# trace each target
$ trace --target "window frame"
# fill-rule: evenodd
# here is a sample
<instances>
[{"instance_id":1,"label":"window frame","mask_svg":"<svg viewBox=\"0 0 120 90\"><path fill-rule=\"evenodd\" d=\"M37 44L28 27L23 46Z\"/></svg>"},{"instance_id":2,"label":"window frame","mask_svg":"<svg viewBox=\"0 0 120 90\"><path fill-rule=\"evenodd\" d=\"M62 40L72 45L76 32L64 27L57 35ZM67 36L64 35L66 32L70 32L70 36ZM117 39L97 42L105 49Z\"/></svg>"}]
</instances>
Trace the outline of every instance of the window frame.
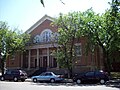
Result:
<instances>
[{"instance_id":1,"label":"window frame","mask_svg":"<svg viewBox=\"0 0 120 90\"><path fill-rule=\"evenodd\" d=\"M82 47L81 43L76 43L75 46L75 54L77 56L82 56ZM79 49L79 53L78 54L76 50L78 50L76 47L78 47L79 46L80 48Z\"/></svg>"},{"instance_id":2,"label":"window frame","mask_svg":"<svg viewBox=\"0 0 120 90\"><path fill-rule=\"evenodd\" d=\"M52 32L52 30L48 29L45 29L45 31L44 29L40 35L41 37L41 42L51 42Z\"/></svg>"}]
</instances>

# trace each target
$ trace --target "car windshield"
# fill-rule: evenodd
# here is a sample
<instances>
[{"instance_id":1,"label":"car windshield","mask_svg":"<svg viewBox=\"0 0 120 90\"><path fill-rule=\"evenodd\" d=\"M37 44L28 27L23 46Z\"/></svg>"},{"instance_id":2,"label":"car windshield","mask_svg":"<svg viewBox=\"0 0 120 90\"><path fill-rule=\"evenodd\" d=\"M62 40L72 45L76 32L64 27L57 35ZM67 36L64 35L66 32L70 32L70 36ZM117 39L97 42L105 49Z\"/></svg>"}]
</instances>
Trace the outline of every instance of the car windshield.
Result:
<instances>
[{"instance_id":1,"label":"car windshield","mask_svg":"<svg viewBox=\"0 0 120 90\"><path fill-rule=\"evenodd\" d=\"M45 72L44 72L39 75L41 76L45 76Z\"/></svg>"},{"instance_id":2,"label":"car windshield","mask_svg":"<svg viewBox=\"0 0 120 90\"><path fill-rule=\"evenodd\" d=\"M55 74L51 72L44 72L39 75L41 76L52 76L53 75L54 77Z\"/></svg>"},{"instance_id":3,"label":"car windshield","mask_svg":"<svg viewBox=\"0 0 120 90\"><path fill-rule=\"evenodd\" d=\"M94 72L88 72L87 71L86 76L94 76Z\"/></svg>"}]
</instances>

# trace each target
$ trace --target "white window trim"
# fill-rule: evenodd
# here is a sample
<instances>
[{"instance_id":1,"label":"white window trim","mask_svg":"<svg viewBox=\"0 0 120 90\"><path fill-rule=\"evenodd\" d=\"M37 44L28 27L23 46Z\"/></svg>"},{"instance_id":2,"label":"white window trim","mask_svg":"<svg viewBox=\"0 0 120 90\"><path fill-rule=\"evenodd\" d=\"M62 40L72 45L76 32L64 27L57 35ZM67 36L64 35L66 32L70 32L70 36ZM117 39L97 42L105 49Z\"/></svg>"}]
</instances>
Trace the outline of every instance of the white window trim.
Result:
<instances>
[{"instance_id":1,"label":"white window trim","mask_svg":"<svg viewBox=\"0 0 120 90\"><path fill-rule=\"evenodd\" d=\"M44 34L43 33L47 31L48 32L52 33L53 32L49 29L44 29L41 33L40 35Z\"/></svg>"},{"instance_id":2,"label":"white window trim","mask_svg":"<svg viewBox=\"0 0 120 90\"><path fill-rule=\"evenodd\" d=\"M10 60L15 60L15 55L11 55L13 56L10 56Z\"/></svg>"},{"instance_id":3,"label":"white window trim","mask_svg":"<svg viewBox=\"0 0 120 90\"><path fill-rule=\"evenodd\" d=\"M41 38L41 42L45 42L43 40L43 36L44 32L48 32L51 33L52 36L52 30L48 29L45 29L41 32L40 36ZM49 41L48 40L48 42L49 42Z\"/></svg>"},{"instance_id":4,"label":"white window trim","mask_svg":"<svg viewBox=\"0 0 120 90\"><path fill-rule=\"evenodd\" d=\"M81 43L75 43L75 46L80 46L80 49L81 51L80 50L81 54L79 55L75 55L78 56L82 56L82 47ZM75 50L75 52L76 52L76 51Z\"/></svg>"}]
</instances>

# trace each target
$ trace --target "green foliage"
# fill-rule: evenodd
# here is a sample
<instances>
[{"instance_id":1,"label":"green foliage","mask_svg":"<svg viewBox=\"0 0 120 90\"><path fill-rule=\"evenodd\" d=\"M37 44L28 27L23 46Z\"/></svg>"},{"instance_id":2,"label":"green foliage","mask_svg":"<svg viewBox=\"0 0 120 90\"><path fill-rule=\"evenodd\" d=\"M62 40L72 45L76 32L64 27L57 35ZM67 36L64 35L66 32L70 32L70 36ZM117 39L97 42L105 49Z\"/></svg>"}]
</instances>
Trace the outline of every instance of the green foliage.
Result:
<instances>
[{"instance_id":1,"label":"green foliage","mask_svg":"<svg viewBox=\"0 0 120 90\"><path fill-rule=\"evenodd\" d=\"M44 0L40 0L40 1L43 6L44 7L45 7ZM62 4L66 5L65 4L62 0L60 0Z\"/></svg>"},{"instance_id":2,"label":"green foliage","mask_svg":"<svg viewBox=\"0 0 120 90\"><path fill-rule=\"evenodd\" d=\"M1 43L0 44L1 53L6 54L11 54L19 51L23 51L24 49L24 47L26 43L29 39L29 35L24 33L23 34L15 32L19 29L11 30L10 30L5 22L0 22L0 37L1 35L0 40Z\"/></svg>"},{"instance_id":3,"label":"green foliage","mask_svg":"<svg viewBox=\"0 0 120 90\"><path fill-rule=\"evenodd\" d=\"M43 6L44 7L45 7L44 2L44 0L40 0L40 1Z\"/></svg>"},{"instance_id":4,"label":"green foliage","mask_svg":"<svg viewBox=\"0 0 120 90\"><path fill-rule=\"evenodd\" d=\"M111 72L111 76L113 79L120 78L120 72Z\"/></svg>"},{"instance_id":5,"label":"green foliage","mask_svg":"<svg viewBox=\"0 0 120 90\"><path fill-rule=\"evenodd\" d=\"M82 21L80 17L79 17L81 13L77 12L71 12L73 13L64 14L60 14L60 15L56 20L55 18L55 22L52 24L58 26L58 31L59 35L58 38L58 42L57 42L59 45L57 53L56 51L56 56L59 64L61 67L66 68L70 71L68 72L72 72L73 64L75 63L73 63L75 60L76 53L75 52L75 41L77 44L76 38L80 38L81 36L81 32L80 32L82 27L81 25Z\"/></svg>"},{"instance_id":6,"label":"green foliage","mask_svg":"<svg viewBox=\"0 0 120 90\"><path fill-rule=\"evenodd\" d=\"M24 34L19 33L15 32L19 30L18 29L12 30L10 30L7 24L7 23L1 21L0 24L0 53L1 57L2 61L1 59L2 67L1 67L3 72L4 68L5 61L6 61L8 56L13 55L18 52L23 52L25 50L25 46L26 42L28 42L30 36L29 35L24 33Z\"/></svg>"},{"instance_id":7,"label":"green foliage","mask_svg":"<svg viewBox=\"0 0 120 90\"><path fill-rule=\"evenodd\" d=\"M119 8L115 4L115 2L113 6L110 7L112 8L108 10L107 9L105 13L101 15L97 14L95 14L95 12L91 9L89 9L83 13L82 19L84 23L83 24L84 28L82 30L82 34L88 38L89 39L88 41L88 45L95 47L96 45L100 47L101 48L103 52L103 56L104 62L106 66L106 70L109 71L110 69L110 65L111 67L110 62L111 64L110 57L111 59L111 54L116 51L120 51L120 15Z\"/></svg>"},{"instance_id":8,"label":"green foliage","mask_svg":"<svg viewBox=\"0 0 120 90\"><path fill-rule=\"evenodd\" d=\"M120 51L120 14L119 7L118 9L119 4L118 0L113 1L111 5L111 8L101 15L100 14L96 14L92 9L92 8L82 13L80 12L74 12L66 14L60 14L60 16L55 20L54 24L58 26L58 34L59 32L58 42L59 46L58 51L56 56L58 57L58 61L60 64L60 66L71 68L76 56L75 53L74 47L75 39L79 38L83 36L87 38L88 43L86 44L88 45L90 50L93 52L96 47L96 46L101 48L103 52L103 57L105 65L107 65L106 68L107 70L110 69L110 63L111 54L116 51Z\"/></svg>"}]
</instances>

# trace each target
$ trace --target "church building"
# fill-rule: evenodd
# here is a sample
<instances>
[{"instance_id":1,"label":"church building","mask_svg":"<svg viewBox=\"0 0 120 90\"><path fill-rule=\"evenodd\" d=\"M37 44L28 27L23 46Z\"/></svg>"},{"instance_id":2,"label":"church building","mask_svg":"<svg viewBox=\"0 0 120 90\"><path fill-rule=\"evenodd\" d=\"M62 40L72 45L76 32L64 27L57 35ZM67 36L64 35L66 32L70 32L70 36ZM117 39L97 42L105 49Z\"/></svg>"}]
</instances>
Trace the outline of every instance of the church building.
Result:
<instances>
[{"instance_id":1,"label":"church building","mask_svg":"<svg viewBox=\"0 0 120 90\"><path fill-rule=\"evenodd\" d=\"M57 63L57 59L55 57L52 53L53 51L57 49L58 45L57 43L53 43L51 40L51 39L53 36L57 37L58 33L57 32L57 27L55 26L51 26L51 21L52 23L54 19L51 17L47 15L45 15L25 32L31 35L30 40L27 44L26 47L26 52L22 53L23 54L15 53L17 54L13 57L8 59L6 63L8 69L9 68L15 68L28 70L32 70L42 68L46 68L46 70L51 71L60 71L64 73L65 71L65 69L60 68L59 64ZM84 37L80 39L79 42L78 42L74 44L78 47L77 49L78 54L76 60L74 68L74 72L86 71L88 70L103 69L102 54L101 50L98 48L97 47L94 53L88 52L87 56L84 52L85 52L85 47L86 41ZM57 38L53 38L56 39L58 39Z\"/></svg>"}]
</instances>

